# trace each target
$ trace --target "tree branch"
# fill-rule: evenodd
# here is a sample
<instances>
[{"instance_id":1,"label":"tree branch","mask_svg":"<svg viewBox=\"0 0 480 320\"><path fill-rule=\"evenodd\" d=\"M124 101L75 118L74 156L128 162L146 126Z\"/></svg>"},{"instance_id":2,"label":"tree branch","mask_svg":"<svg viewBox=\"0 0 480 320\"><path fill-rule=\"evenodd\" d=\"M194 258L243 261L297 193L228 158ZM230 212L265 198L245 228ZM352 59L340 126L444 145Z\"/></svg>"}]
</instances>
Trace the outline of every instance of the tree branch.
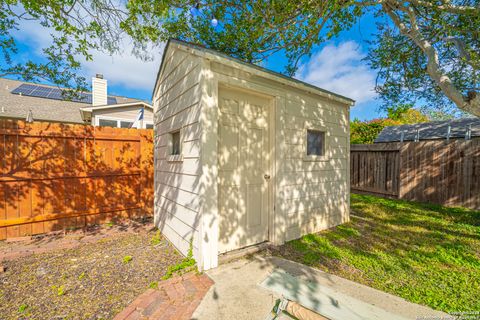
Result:
<instances>
[{"instance_id":1,"label":"tree branch","mask_svg":"<svg viewBox=\"0 0 480 320\"><path fill-rule=\"evenodd\" d=\"M436 9L442 11L458 14L479 14L480 12L480 7L466 6L453 5L446 1L441 1L445 4L441 5L437 5L433 3L420 0L411 0L407 1L414 5L423 7L428 8Z\"/></svg>"},{"instance_id":2,"label":"tree branch","mask_svg":"<svg viewBox=\"0 0 480 320\"><path fill-rule=\"evenodd\" d=\"M407 6L407 10L410 23L410 28L406 25L394 11L394 8L398 7L399 3L396 1L387 1L382 4L384 10L392 20L394 24L398 27L401 33L412 40L422 51L427 56L427 71L430 76L440 88L444 94L456 104L458 108L475 115L480 116L480 95L478 95L474 92L471 96L465 97L463 95L453 84L451 80L441 69L437 52L430 42L422 35L418 27L416 16L413 8Z\"/></svg>"}]
</instances>

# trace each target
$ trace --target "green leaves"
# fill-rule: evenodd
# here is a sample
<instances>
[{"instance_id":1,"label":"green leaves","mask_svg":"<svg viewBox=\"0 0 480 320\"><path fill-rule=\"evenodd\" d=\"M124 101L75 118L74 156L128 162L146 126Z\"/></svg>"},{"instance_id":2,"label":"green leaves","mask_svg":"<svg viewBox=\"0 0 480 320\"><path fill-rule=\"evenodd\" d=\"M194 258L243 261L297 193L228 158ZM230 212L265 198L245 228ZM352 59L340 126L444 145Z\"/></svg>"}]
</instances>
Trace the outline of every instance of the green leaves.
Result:
<instances>
[{"instance_id":1,"label":"green leaves","mask_svg":"<svg viewBox=\"0 0 480 320\"><path fill-rule=\"evenodd\" d=\"M369 144L373 143L377 136L382 131L384 127L391 125L396 125L397 123L389 119L374 119L369 121L362 122L357 119L351 122L350 129L350 142L353 144Z\"/></svg>"},{"instance_id":2,"label":"green leaves","mask_svg":"<svg viewBox=\"0 0 480 320\"><path fill-rule=\"evenodd\" d=\"M391 126L405 124L411 124L415 123L428 122L429 118L423 113L416 109L412 108L412 105L405 104L407 105L402 105L392 106L387 108L387 118L380 118L367 121L361 121L355 118L350 124L350 142L353 144L369 144L374 143L374 141L380 132L387 126Z\"/></svg>"},{"instance_id":3,"label":"green leaves","mask_svg":"<svg viewBox=\"0 0 480 320\"><path fill-rule=\"evenodd\" d=\"M277 0L277 1L201 1L197 14L193 15L189 12L194 3L190 1L170 1L167 10L163 6L161 14L153 8L155 1L138 3L134 1L129 2L130 15L129 20L136 22L129 24L125 22L122 26L129 34L142 41L148 38L152 41L165 41L170 38L177 38L187 41L198 43L252 63L260 63L273 54L284 54L287 61L285 65L284 72L291 75L295 72L301 58L311 52L313 46L335 36L342 30L349 27L361 13L361 10L355 10L341 1L322 1L318 2ZM145 32L153 25L157 27L158 33ZM212 17L219 21L219 26L215 28L211 24ZM328 32L323 30L328 26Z\"/></svg>"},{"instance_id":4,"label":"green leaves","mask_svg":"<svg viewBox=\"0 0 480 320\"><path fill-rule=\"evenodd\" d=\"M388 105L405 103L423 105L424 109L458 116L463 115L427 72L427 57L420 47L409 38L404 35L386 19L381 19L375 39L371 42L370 51L367 60L372 68L378 70L378 80L376 89L384 103L385 109ZM436 3L429 6L416 6L409 1L405 1L403 5L405 9L398 9L394 12L410 31L414 26L408 13L408 8L413 8L419 32L424 40L430 43L436 51L440 67L445 76L451 80L455 87L462 95L467 96L470 90L479 91L479 77L480 60L477 54L480 50L479 31L480 25L480 1L476 0L469 1L455 1L450 4L455 7L461 5L477 7L477 14L472 14L468 12L458 13L440 6ZM377 13L384 17L382 8Z\"/></svg>"},{"instance_id":5,"label":"green leaves","mask_svg":"<svg viewBox=\"0 0 480 320\"><path fill-rule=\"evenodd\" d=\"M14 76L22 78L28 81L47 81L62 87L73 88L78 91L83 91L87 89L86 82L79 72L81 67L80 61L84 59L88 61L92 59L92 50L101 49L112 53L120 50L119 45L120 33L119 24L125 17L123 9L115 7L109 0L77 1L62 1L52 0L47 2L43 1L8 1L2 0L0 4L0 53L5 59L0 65L0 76ZM46 43L44 48L39 48L43 56L40 60L22 56L17 56L18 52L17 41L12 35L17 29L21 34L25 21L36 21L39 33L44 32L50 34L52 42Z\"/></svg>"},{"instance_id":6,"label":"green leaves","mask_svg":"<svg viewBox=\"0 0 480 320\"><path fill-rule=\"evenodd\" d=\"M123 257L122 262L125 264L127 264L133 260L133 257L129 255L127 255Z\"/></svg>"},{"instance_id":7,"label":"green leaves","mask_svg":"<svg viewBox=\"0 0 480 320\"><path fill-rule=\"evenodd\" d=\"M377 31L371 43L367 61L378 73L376 89L385 106L404 104L420 104L445 114L449 112L457 115L458 111L438 83L427 71L428 60L423 49L408 35L400 33L394 22L395 18L410 30L417 26L421 39L436 50L441 71L468 102L480 94L480 0L444 1L396 1L380 2L341 0L324 1L292 0L204 0L199 2L191 0L132 0L116 3L109 0L69 1L0 0L0 53L6 62L0 65L0 76L17 75L29 80L46 80L61 86L74 87L78 90L85 89L85 80L79 74L81 59L92 60L92 50L102 50L112 54L123 51L121 40L127 37L134 43L134 53L143 58L145 51L151 44L157 45L172 38L198 43L252 63L260 64L273 54L282 57L284 74L294 75L301 61L325 41L337 38L342 31L350 29L367 11L377 18ZM11 34L26 20L36 20L45 32L52 33L52 43L43 48L44 61L39 62L17 57L17 43ZM220 23L215 27L210 23L214 17ZM193 15L189 9L198 5L198 9Z\"/></svg>"}]
</instances>

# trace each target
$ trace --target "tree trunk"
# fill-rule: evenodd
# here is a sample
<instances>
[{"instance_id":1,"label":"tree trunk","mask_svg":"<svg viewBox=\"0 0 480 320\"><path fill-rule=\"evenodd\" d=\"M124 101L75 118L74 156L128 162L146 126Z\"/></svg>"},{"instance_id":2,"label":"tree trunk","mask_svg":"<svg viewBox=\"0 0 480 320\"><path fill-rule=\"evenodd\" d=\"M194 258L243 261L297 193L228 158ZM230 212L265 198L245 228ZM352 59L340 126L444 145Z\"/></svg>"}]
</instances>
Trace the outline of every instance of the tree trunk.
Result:
<instances>
[{"instance_id":1,"label":"tree trunk","mask_svg":"<svg viewBox=\"0 0 480 320\"><path fill-rule=\"evenodd\" d=\"M465 108L463 110L479 117L480 117L480 96L478 93L474 92L472 93L473 97L472 99L465 102L466 104Z\"/></svg>"}]
</instances>

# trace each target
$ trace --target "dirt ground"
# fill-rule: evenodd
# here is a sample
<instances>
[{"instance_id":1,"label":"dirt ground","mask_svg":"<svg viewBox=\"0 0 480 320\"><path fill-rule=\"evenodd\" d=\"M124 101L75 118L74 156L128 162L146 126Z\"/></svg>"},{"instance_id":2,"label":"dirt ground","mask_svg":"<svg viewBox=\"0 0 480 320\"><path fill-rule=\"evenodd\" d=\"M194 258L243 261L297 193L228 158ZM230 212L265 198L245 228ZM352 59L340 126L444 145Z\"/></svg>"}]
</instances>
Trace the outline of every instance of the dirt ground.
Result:
<instances>
[{"instance_id":1,"label":"dirt ground","mask_svg":"<svg viewBox=\"0 0 480 320\"><path fill-rule=\"evenodd\" d=\"M155 287L169 267L180 262L182 258L168 242L148 223L131 223L127 225L106 225L91 229L86 232L75 232L12 242L0 242L0 319L111 319L139 295L150 287Z\"/></svg>"}]
</instances>

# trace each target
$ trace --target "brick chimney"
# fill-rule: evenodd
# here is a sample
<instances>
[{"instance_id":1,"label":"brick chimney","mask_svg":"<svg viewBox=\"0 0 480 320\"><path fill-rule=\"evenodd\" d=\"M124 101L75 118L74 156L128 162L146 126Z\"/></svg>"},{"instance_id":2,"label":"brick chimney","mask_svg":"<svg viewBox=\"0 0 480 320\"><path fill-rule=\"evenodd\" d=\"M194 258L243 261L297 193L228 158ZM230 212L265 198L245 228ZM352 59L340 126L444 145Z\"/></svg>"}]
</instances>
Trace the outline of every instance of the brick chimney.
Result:
<instances>
[{"instance_id":1,"label":"brick chimney","mask_svg":"<svg viewBox=\"0 0 480 320\"><path fill-rule=\"evenodd\" d=\"M92 78L92 106L96 106L107 105L107 80L103 79L103 75L101 74L96 74L96 76Z\"/></svg>"}]
</instances>

